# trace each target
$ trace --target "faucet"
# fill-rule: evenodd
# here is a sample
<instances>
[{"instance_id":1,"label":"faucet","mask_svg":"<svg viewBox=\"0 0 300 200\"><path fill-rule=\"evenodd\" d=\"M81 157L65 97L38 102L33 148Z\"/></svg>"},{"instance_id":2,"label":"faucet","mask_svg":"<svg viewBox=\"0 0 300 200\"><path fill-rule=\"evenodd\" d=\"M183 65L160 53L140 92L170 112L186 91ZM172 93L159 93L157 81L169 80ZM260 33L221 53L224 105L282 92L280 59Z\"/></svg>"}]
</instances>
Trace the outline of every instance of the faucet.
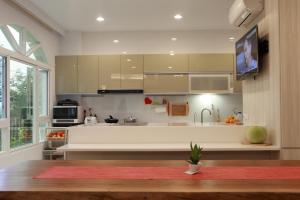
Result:
<instances>
[{"instance_id":1,"label":"faucet","mask_svg":"<svg viewBox=\"0 0 300 200\"><path fill-rule=\"evenodd\" d=\"M203 115L204 111L208 111L211 116L212 114L211 110L210 110L206 108L204 108L203 110L202 108L201 115L201 123L203 123Z\"/></svg>"}]
</instances>

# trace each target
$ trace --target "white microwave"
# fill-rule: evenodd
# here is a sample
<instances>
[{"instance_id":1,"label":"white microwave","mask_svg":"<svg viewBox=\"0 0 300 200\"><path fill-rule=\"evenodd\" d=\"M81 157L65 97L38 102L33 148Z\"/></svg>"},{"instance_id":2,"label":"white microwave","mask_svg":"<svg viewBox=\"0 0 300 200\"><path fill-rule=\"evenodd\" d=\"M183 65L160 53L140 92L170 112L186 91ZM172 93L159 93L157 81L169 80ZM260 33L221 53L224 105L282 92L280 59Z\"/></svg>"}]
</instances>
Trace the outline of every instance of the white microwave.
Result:
<instances>
[{"instance_id":1,"label":"white microwave","mask_svg":"<svg viewBox=\"0 0 300 200\"><path fill-rule=\"evenodd\" d=\"M83 110L81 106L54 106L53 109L53 123L56 124L62 123L63 124L76 124L83 123Z\"/></svg>"}]
</instances>

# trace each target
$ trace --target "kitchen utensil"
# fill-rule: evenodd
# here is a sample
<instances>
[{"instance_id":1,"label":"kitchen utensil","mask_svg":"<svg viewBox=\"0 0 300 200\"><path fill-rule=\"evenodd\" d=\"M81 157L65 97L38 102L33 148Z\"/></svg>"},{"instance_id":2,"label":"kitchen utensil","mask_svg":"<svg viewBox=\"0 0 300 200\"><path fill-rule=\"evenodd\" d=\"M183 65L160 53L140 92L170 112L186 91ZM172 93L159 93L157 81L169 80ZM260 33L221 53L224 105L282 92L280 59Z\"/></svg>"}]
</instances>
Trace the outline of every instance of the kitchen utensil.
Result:
<instances>
[{"instance_id":1,"label":"kitchen utensil","mask_svg":"<svg viewBox=\"0 0 300 200\"><path fill-rule=\"evenodd\" d=\"M110 115L108 119L107 117L105 120L106 123L117 123L120 121L118 119L114 118Z\"/></svg>"}]
</instances>

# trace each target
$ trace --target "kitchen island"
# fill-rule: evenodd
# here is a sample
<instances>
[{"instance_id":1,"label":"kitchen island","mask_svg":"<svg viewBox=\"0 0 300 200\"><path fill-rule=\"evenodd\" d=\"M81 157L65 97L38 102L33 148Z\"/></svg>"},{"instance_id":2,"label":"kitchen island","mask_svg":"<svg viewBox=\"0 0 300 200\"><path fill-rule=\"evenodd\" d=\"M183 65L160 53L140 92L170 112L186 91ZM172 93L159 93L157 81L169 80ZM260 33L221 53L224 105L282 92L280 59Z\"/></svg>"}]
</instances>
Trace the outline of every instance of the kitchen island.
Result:
<instances>
[{"instance_id":1,"label":"kitchen island","mask_svg":"<svg viewBox=\"0 0 300 200\"><path fill-rule=\"evenodd\" d=\"M283 179L278 176L273 178L249 180L247 177L242 180L227 180L193 179L193 176L188 176L184 179L163 179L158 178L152 179L130 179L118 178L111 179L107 178L103 179L99 178L63 178L59 179L54 177L42 178L35 178L40 174L54 167L97 167L101 169L101 167L133 167L137 168L150 167L161 167L168 168L181 167L185 168L188 164L184 161L162 161L158 160L146 161L112 161L29 161L8 169L4 169L0 171L1 182L0 187L0 199L11 200L23 199L21 200L44 199L50 200L67 199L79 200L86 199L135 200L143 199L146 200L172 200L195 199L218 200L246 200L250 199L261 200L296 200L300 199L300 182L297 178ZM244 167L263 167L267 169L277 167L281 169L284 167L292 167L300 169L300 161L294 161L202 161L204 167L237 167L241 169Z\"/></svg>"},{"instance_id":2,"label":"kitchen island","mask_svg":"<svg viewBox=\"0 0 300 200\"><path fill-rule=\"evenodd\" d=\"M255 145L243 144L248 126L240 125L229 125L213 123L206 124L196 123L150 123L138 126L126 125L118 125L98 124L86 126L82 125L69 128L69 135L68 144L57 149L65 153L65 159L144 159L183 159L188 154L190 142L197 143L201 145L207 153L207 159L272 159L277 157L280 147L276 145Z\"/></svg>"}]
</instances>

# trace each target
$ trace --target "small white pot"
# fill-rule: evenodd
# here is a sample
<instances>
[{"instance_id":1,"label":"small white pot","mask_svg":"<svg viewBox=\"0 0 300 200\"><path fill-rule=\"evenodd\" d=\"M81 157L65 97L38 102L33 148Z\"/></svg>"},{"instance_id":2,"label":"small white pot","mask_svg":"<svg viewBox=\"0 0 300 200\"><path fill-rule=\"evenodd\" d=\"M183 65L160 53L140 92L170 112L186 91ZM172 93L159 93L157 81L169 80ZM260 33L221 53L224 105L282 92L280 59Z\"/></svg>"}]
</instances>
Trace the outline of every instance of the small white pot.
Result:
<instances>
[{"instance_id":1,"label":"small white pot","mask_svg":"<svg viewBox=\"0 0 300 200\"><path fill-rule=\"evenodd\" d=\"M192 172L198 172L200 169L201 165L200 161L197 165L193 164L189 164L189 171Z\"/></svg>"}]
</instances>

